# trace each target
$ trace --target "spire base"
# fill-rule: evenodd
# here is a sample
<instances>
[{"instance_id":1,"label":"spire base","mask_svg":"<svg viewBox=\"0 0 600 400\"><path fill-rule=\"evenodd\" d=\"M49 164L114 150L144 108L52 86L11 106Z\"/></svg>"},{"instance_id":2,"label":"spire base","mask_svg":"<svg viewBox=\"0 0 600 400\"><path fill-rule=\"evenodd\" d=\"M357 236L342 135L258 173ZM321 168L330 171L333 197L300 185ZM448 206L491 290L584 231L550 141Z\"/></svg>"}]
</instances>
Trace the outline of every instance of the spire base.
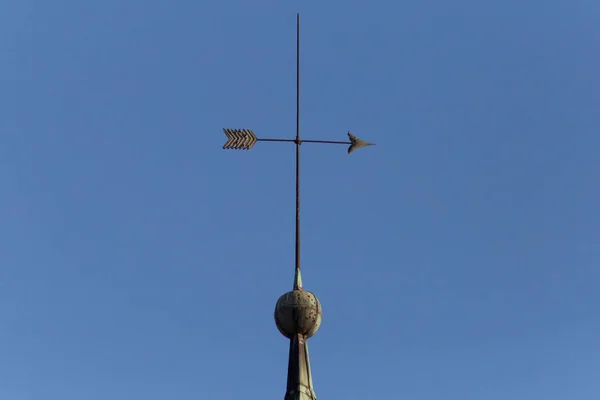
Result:
<instances>
[{"instance_id":1,"label":"spire base","mask_svg":"<svg viewBox=\"0 0 600 400\"><path fill-rule=\"evenodd\" d=\"M307 342L305 338L302 334L296 334L290 340L290 347L288 369L287 389L284 400L317 400L312 381Z\"/></svg>"}]
</instances>

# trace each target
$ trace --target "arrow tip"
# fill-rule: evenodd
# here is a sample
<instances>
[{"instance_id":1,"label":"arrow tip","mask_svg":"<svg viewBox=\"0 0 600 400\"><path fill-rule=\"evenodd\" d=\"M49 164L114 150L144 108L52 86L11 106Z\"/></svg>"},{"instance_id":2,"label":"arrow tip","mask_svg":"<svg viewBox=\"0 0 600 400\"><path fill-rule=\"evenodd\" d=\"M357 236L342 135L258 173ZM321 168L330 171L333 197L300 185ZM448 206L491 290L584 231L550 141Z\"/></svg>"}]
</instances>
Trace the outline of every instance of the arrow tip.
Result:
<instances>
[{"instance_id":1,"label":"arrow tip","mask_svg":"<svg viewBox=\"0 0 600 400\"><path fill-rule=\"evenodd\" d=\"M350 140L351 144L348 149L348 154L349 154L355 150L364 147L375 145L375 143L367 142L360 139L355 136L349 132L348 131L348 136Z\"/></svg>"}]
</instances>

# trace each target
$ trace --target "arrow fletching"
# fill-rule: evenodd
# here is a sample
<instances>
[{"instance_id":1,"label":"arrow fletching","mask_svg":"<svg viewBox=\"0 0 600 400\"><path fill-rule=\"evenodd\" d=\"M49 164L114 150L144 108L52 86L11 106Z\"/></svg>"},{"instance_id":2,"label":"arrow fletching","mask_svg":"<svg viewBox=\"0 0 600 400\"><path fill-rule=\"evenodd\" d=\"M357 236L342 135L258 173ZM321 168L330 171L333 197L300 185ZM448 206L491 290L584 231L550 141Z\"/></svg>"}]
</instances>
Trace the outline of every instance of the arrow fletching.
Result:
<instances>
[{"instance_id":1,"label":"arrow fletching","mask_svg":"<svg viewBox=\"0 0 600 400\"><path fill-rule=\"evenodd\" d=\"M223 149L244 149L246 150L252 148L258 140L256 136L252 130L242 129L228 129L224 128L223 130L228 139L226 143L224 144Z\"/></svg>"}]
</instances>

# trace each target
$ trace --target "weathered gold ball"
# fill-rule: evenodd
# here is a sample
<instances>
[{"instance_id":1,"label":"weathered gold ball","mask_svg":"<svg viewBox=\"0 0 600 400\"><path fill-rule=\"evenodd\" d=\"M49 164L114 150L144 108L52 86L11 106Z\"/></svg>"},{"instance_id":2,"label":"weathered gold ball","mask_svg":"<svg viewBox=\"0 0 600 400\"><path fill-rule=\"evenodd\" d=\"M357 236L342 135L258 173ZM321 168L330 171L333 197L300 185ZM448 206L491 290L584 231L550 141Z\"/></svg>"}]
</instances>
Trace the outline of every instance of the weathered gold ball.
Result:
<instances>
[{"instance_id":1,"label":"weathered gold ball","mask_svg":"<svg viewBox=\"0 0 600 400\"><path fill-rule=\"evenodd\" d=\"M320 302L313 293L300 289L296 289L282 295L277 301L275 309L274 316L277 327L282 334L288 338L292 338L295 334L302 334L305 338L309 338L314 335L320 326L322 317L322 310Z\"/></svg>"}]
</instances>

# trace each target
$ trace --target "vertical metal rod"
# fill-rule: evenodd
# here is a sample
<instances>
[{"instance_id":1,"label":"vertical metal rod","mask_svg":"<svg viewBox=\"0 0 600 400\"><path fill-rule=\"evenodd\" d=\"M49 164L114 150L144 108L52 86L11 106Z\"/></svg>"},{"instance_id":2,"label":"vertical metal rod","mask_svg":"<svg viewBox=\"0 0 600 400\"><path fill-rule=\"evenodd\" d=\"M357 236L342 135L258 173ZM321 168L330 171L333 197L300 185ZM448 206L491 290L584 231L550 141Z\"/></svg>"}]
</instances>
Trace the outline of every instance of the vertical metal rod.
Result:
<instances>
[{"instance_id":1,"label":"vertical metal rod","mask_svg":"<svg viewBox=\"0 0 600 400\"><path fill-rule=\"evenodd\" d=\"M297 59L296 90L297 90L296 97L296 221L295 244L295 268L298 273L300 269L300 143L301 145L300 138L300 17L298 12L297 17Z\"/></svg>"}]
</instances>

